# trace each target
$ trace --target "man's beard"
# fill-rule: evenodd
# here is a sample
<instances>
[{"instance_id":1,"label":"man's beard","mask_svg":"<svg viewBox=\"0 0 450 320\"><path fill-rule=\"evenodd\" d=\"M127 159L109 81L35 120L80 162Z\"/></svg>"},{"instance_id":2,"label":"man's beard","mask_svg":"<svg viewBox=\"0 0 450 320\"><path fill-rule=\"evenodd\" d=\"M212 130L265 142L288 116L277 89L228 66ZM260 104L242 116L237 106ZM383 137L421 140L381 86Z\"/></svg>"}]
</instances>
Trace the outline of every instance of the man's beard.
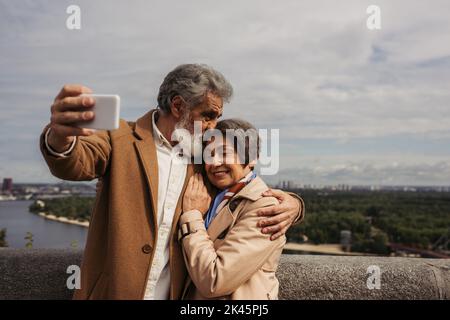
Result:
<instances>
[{"instance_id":1,"label":"man's beard","mask_svg":"<svg viewBox=\"0 0 450 320\"><path fill-rule=\"evenodd\" d=\"M202 155L202 142L201 129L196 132L194 130L194 124L190 116L190 112L186 112L175 126L174 132L172 136L175 140L179 142L177 146L182 151L184 156L190 158L197 157Z\"/></svg>"}]
</instances>

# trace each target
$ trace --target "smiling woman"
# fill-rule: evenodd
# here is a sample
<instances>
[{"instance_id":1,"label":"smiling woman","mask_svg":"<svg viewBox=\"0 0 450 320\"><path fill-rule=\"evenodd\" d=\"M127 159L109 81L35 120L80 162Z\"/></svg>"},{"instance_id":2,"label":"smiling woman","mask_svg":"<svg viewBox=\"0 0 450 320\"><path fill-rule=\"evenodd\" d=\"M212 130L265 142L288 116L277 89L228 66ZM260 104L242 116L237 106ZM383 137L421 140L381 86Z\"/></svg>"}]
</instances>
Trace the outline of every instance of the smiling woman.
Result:
<instances>
[{"instance_id":1,"label":"smiling woman","mask_svg":"<svg viewBox=\"0 0 450 320\"><path fill-rule=\"evenodd\" d=\"M263 208L272 207L279 203L275 197L263 197L263 193L268 190L267 185L252 170L259 152L259 140L256 129L247 121L236 119L218 121L216 128L225 138L212 141L209 145L214 145L211 162L204 165L207 178L217 191L212 202L200 174L191 177L183 198L183 212L179 222L180 230L179 234L182 244L190 277L186 283L182 297L186 299L196 299L221 298L234 300L239 299L278 299L278 281L275 275L282 250L286 240L285 235L273 240L258 228L258 211ZM256 142L256 152L250 153L251 146L249 137L235 141L227 138L227 133L234 130L250 131L256 136L252 137ZM248 261L240 265L239 261Z\"/></svg>"},{"instance_id":2,"label":"smiling woman","mask_svg":"<svg viewBox=\"0 0 450 320\"><path fill-rule=\"evenodd\" d=\"M256 128L247 121L239 119L229 119L218 122L215 129L221 133L223 139L216 139L221 136L216 136L213 142L210 142L208 150L212 150L211 154L211 158L205 159L205 171L210 182L220 189L224 189L230 186L237 181L245 176L253 169L259 154L260 140Z\"/></svg>"}]
</instances>

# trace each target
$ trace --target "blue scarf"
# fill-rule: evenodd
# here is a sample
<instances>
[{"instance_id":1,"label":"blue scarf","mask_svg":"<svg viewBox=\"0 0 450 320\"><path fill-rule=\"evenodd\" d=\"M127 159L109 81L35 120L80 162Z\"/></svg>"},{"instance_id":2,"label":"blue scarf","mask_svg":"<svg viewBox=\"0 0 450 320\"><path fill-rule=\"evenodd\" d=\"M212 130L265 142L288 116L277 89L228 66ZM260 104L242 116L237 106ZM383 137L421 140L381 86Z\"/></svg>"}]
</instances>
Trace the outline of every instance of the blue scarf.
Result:
<instances>
[{"instance_id":1,"label":"blue scarf","mask_svg":"<svg viewBox=\"0 0 450 320\"><path fill-rule=\"evenodd\" d=\"M208 211L206 215L205 222L205 227L208 228L212 221L220 210L226 205L231 198L250 182L256 177L256 174L252 171L234 185L229 188L222 191L216 195L213 202Z\"/></svg>"}]
</instances>

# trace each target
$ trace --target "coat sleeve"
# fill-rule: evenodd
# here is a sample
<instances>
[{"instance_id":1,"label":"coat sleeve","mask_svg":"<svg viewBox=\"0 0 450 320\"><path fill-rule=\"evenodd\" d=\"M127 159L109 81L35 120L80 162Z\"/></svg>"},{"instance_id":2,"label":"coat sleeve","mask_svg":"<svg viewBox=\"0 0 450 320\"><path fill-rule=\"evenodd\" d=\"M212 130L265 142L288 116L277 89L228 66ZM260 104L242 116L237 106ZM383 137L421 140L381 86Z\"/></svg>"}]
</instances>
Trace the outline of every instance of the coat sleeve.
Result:
<instances>
[{"instance_id":1,"label":"coat sleeve","mask_svg":"<svg viewBox=\"0 0 450 320\"><path fill-rule=\"evenodd\" d=\"M273 252L283 246L285 242L285 237L280 237L274 241L270 241L270 235L262 234L256 223L261 219L256 213L260 208L277 204L278 202L275 198L265 197L250 204L240 216L235 224L227 234L218 248L214 249L214 243L210 239L204 225L201 213L196 210L185 212L180 219L180 225L189 222L195 224L197 231L183 238L182 245L189 274L197 289L204 297L213 298L231 294L251 277L263 265Z\"/></svg>"},{"instance_id":2,"label":"coat sleeve","mask_svg":"<svg viewBox=\"0 0 450 320\"><path fill-rule=\"evenodd\" d=\"M298 224L302 222L305 216L305 204L303 199L298 194L291 192L286 192L290 195L295 198L299 201L299 211L297 216L293 224L294 225Z\"/></svg>"},{"instance_id":3,"label":"coat sleeve","mask_svg":"<svg viewBox=\"0 0 450 320\"><path fill-rule=\"evenodd\" d=\"M90 136L79 136L71 153L65 157L58 157L51 154L47 149L45 143L45 134L50 125L47 125L41 134L40 139L40 150L52 174L60 179L78 181L85 181L94 179L104 175L108 166L111 152L111 146L110 137L108 131L100 130Z\"/></svg>"}]
</instances>

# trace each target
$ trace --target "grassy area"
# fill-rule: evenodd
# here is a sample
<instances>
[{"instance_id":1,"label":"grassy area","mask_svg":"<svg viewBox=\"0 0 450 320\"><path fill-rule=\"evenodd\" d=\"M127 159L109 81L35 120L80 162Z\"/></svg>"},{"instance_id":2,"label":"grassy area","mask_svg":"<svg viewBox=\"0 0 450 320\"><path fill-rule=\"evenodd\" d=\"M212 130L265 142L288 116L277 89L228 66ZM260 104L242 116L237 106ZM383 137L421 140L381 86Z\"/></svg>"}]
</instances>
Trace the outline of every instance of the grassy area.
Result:
<instances>
[{"instance_id":1,"label":"grassy area","mask_svg":"<svg viewBox=\"0 0 450 320\"><path fill-rule=\"evenodd\" d=\"M82 221L90 221L90 218L95 199L91 197L80 197L75 196L71 197L58 198L42 201L45 205L43 207L39 205L39 200L30 205L29 210L34 213L43 212L54 215L58 217L64 217L75 220Z\"/></svg>"},{"instance_id":2,"label":"grassy area","mask_svg":"<svg viewBox=\"0 0 450 320\"><path fill-rule=\"evenodd\" d=\"M370 191L333 191L303 190L299 193L306 202L306 218L302 224L291 227L287 234L289 242L302 242L305 235L310 242L317 244L332 243L340 243L340 230L350 230L352 234L352 251L387 254L389 242L400 243L424 249L431 249L433 244L443 235L449 236L450 224L450 193L430 192ZM30 211L35 212L43 211L52 214L82 221L89 221L95 198L77 197L68 197L49 200L45 200L43 208L35 203L30 206ZM443 250L449 250L448 246Z\"/></svg>"},{"instance_id":3,"label":"grassy area","mask_svg":"<svg viewBox=\"0 0 450 320\"><path fill-rule=\"evenodd\" d=\"M450 220L450 194L437 192L421 192L379 191L375 192L363 191L335 191L327 192L315 190L303 190L299 193L306 202L306 217L304 223L291 228L288 233L288 241L301 242L304 234L312 242L317 244L328 243L340 243L340 230L350 230L352 234L352 250L362 252L387 253L387 243L392 242L405 244L424 249L429 249L443 235L449 236ZM449 250L448 246L444 249Z\"/></svg>"}]
</instances>

